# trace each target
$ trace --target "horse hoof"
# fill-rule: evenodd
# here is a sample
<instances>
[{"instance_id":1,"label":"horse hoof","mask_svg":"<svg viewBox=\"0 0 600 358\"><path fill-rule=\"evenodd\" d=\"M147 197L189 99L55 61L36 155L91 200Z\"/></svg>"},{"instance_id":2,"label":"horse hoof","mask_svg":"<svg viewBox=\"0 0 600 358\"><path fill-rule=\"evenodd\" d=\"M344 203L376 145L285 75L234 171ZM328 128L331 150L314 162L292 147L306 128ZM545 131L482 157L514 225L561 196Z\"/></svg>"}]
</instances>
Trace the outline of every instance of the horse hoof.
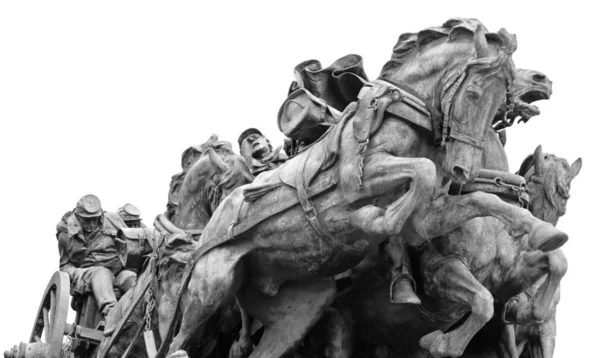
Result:
<instances>
[{"instance_id":1,"label":"horse hoof","mask_svg":"<svg viewBox=\"0 0 600 358\"><path fill-rule=\"evenodd\" d=\"M189 358L188 354L184 351L183 350L179 350L166 357L169 358Z\"/></svg>"},{"instance_id":2,"label":"horse hoof","mask_svg":"<svg viewBox=\"0 0 600 358\"><path fill-rule=\"evenodd\" d=\"M551 251L559 248L567 242L569 236L565 233L557 229L552 225L546 222L542 222L538 225L536 225L530 233L529 240L529 244L532 249L536 249L545 252Z\"/></svg>"},{"instance_id":3,"label":"horse hoof","mask_svg":"<svg viewBox=\"0 0 600 358\"><path fill-rule=\"evenodd\" d=\"M422 348L427 351L430 351L435 342L443 337L444 333L439 330L432 332L424 336L420 339L419 343L421 347Z\"/></svg>"}]
</instances>

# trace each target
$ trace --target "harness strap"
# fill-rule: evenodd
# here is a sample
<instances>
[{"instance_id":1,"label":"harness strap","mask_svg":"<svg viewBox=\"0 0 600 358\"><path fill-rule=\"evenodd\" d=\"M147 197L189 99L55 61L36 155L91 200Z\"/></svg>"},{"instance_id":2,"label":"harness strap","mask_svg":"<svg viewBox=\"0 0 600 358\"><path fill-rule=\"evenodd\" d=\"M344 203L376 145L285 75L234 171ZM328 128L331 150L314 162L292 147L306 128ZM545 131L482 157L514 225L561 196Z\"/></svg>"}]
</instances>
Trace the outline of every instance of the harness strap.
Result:
<instances>
[{"instance_id":1,"label":"harness strap","mask_svg":"<svg viewBox=\"0 0 600 358\"><path fill-rule=\"evenodd\" d=\"M482 149L484 148L485 142L484 140L479 140L471 137L454 129L450 129L450 133L448 136L456 140L461 141L470 145L477 148Z\"/></svg>"},{"instance_id":2,"label":"harness strap","mask_svg":"<svg viewBox=\"0 0 600 358\"><path fill-rule=\"evenodd\" d=\"M310 157L310 153L304 157L302 164L298 166L296 173L296 181L298 198L307 219L312 227L320 237L334 247L339 247L340 245L330 233L323 225L314 207L310 202L307 190L307 181L304 175L304 170L309 157Z\"/></svg>"},{"instance_id":3,"label":"harness strap","mask_svg":"<svg viewBox=\"0 0 600 358\"><path fill-rule=\"evenodd\" d=\"M179 308L183 294L183 290L187 287L194 267L198 259L212 249L240 235L270 217L289 209L298 204L298 200L289 200L287 201L279 201L263 210L260 215L254 215L240 222L236 225L230 225L226 232L212 238L196 249L192 255L184 273L183 272L182 283L175 308L175 313L172 318L167 332L157 353L156 358L165 358L169 344L174 334L179 316L176 312ZM338 180L336 176L331 176L319 182L307 189L306 194L308 198L313 197L330 189L337 185Z\"/></svg>"}]
</instances>

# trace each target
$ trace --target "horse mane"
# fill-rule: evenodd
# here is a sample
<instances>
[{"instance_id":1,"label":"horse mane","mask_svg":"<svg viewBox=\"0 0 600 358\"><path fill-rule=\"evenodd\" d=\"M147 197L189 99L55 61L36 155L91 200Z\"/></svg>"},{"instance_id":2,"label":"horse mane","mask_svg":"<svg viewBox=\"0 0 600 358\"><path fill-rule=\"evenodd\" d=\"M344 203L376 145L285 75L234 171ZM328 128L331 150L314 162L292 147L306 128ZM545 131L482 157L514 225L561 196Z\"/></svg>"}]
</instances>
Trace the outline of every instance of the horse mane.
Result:
<instances>
[{"instance_id":1,"label":"horse mane","mask_svg":"<svg viewBox=\"0 0 600 358\"><path fill-rule=\"evenodd\" d=\"M556 183L562 183L564 178L558 178L561 173L559 167L563 168L562 173L569 173L569 164L567 160L548 153L544 157L544 169L542 174L530 170L534 167L534 155L532 154L527 156L521 165L517 174L524 177L529 187L530 205L530 211L537 217L545 221L555 224L559 216L559 206L558 198L560 194L555 189ZM531 178L534 174L542 177L542 182L538 184L540 189L535 190L530 182ZM568 186L563 188L564 194L569 195ZM549 211L543 209L545 208L549 209Z\"/></svg>"},{"instance_id":2,"label":"horse mane","mask_svg":"<svg viewBox=\"0 0 600 358\"><path fill-rule=\"evenodd\" d=\"M516 37L502 29L497 33L489 32L479 20L475 19L452 18L447 21L440 27L433 27L422 30L416 33L405 33L401 35L393 49L391 58L383 67L379 78L386 78L395 69L404 64L408 56L417 50L438 39L446 38L446 41L451 42L464 37L473 38L479 25L483 28L487 42L496 46L501 49L508 55L512 54L517 48ZM502 63L492 63L483 65L488 68L502 65L505 61L499 61Z\"/></svg>"}]
</instances>

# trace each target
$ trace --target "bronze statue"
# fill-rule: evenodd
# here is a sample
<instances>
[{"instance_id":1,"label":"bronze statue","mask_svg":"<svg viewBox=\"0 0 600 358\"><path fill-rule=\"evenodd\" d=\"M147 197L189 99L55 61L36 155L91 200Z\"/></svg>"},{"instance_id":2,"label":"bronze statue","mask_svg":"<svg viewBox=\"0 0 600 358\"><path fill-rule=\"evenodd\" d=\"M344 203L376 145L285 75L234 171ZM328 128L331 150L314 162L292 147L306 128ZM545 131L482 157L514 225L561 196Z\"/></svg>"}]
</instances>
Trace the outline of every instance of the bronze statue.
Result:
<instances>
[{"instance_id":1,"label":"bronze statue","mask_svg":"<svg viewBox=\"0 0 600 358\"><path fill-rule=\"evenodd\" d=\"M516 72L511 56L516 48L515 38L504 30L491 34L476 20L452 19L439 28L401 36L390 61L385 65L378 80L365 85L357 103L345 109L342 120L307 150L290 159L283 165L256 178L253 184L236 189L218 207L199 239L193 266L186 272L180 308L183 312L181 326L169 349L171 353L186 347L192 337L205 331L207 323L218 309L227 305L236 297L245 310L264 324L265 331L252 356L280 357L294 350L335 297L336 289L331 276L349 269L387 238L402 236L410 246L417 246L433 238L447 233L475 217L492 216L502 221L516 238L528 233L528 244L544 251L556 249L567 240L567 235L532 216L528 211L509 204L493 195L479 192L458 196L446 195L450 180L462 184L476 177L480 167L480 157L492 119L506 96ZM436 344L430 349L437 354L446 349Z\"/></svg>"},{"instance_id":2,"label":"bronze statue","mask_svg":"<svg viewBox=\"0 0 600 358\"><path fill-rule=\"evenodd\" d=\"M391 353L409 357L418 357L423 346L435 357L460 356L471 338L492 317L494 300L506 303L508 307L506 320L519 315L518 323L537 321L548 317L559 282L566 270L566 261L560 249L545 253L530 246L526 236L522 239L510 237L503 224L493 218L475 218L445 237L438 238L413 253L415 263L419 263L421 283L419 291L423 305L417 309L410 306L389 303L390 265L385 252L373 253L369 265L361 264L356 269L369 270L353 290L339 298L339 303L335 305L341 312L328 319L333 326L326 329L337 338L329 344L338 347L343 346L342 342L354 342L355 346L347 346L332 357L367 357L382 346ZM531 193L528 206L534 215L553 224L564 211L571 181L579 171L582 160L576 160L571 167L564 159L543 154L539 146L535 154L527 158L519 172L526 180ZM511 298L527 290L546 273L547 277L526 309L513 303ZM460 319L470 310L470 316L457 325ZM352 319L352 323L341 321L337 317ZM343 327L358 327L352 331L344 331ZM433 351L430 347L437 343L438 351ZM454 340L462 343L454 345ZM546 195L550 190L554 193Z\"/></svg>"},{"instance_id":3,"label":"bronze statue","mask_svg":"<svg viewBox=\"0 0 600 358\"><path fill-rule=\"evenodd\" d=\"M142 329L149 330L155 337L165 337L168 325L175 313L176 296L181 286L182 271L194 247L195 241L219 204L232 190L253 180L244 158L233 153L230 143L220 141L213 135L208 141L200 146L199 156L194 159L194 163L186 170L179 189L179 200L170 221L165 213L156 218L155 225L163 239L160 247L155 250L161 253L154 262L148 264L138 280L138 284L126 294L125 299L120 300L111 316L110 324L105 331L106 337L100 347L98 357L122 357L123 353L128 350L131 357L146 357L146 343L137 330ZM203 335L197 336L192 351L217 357L219 349L228 352L233 339L229 338L223 343L222 332L230 332L237 327L240 317L236 307L230 307L228 312L223 311L220 318L221 324L214 323L214 329ZM153 271L161 277L157 287L152 286L152 300L156 312L149 312L157 317L149 324L144 320L148 307L149 297L147 292L152 284ZM127 319L128 314L130 320L137 323L119 327L119 323ZM246 345L246 341L237 344Z\"/></svg>"},{"instance_id":4,"label":"bronze statue","mask_svg":"<svg viewBox=\"0 0 600 358\"><path fill-rule=\"evenodd\" d=\"M296 358L409 357L552 357L560 282L568 267L561 247L569 237L554 226L565 212L571 182L581 169L581 158L572 164L538 148L523 163L517 174L510 174L505 150L506 129L519 120L525 122L540 112L531 102L550 98L552 82L541 72L516 69L511 56L517 49L516 38L503 29L490 33L479 20L452 18L440 26L401 35L376 80L368 80L359 55L346 55L325 68L316 59L303 62L294 69L295 78L277 115L277 126L287 136L283 147L275 148L257 128L247 128L238 138L241 156L234 153L231 144L212 135L206 143L186 149L181 158L181 172L172 176L166 212L156 217L153 229L142 224L139 209L128 203L114 212L103 211L96 195L82 196L74 210L65 213L56 228L60 254L60 271L54 275L42 300L30 343L17 346L5 356L19 358L34 354L58 358L66 353L76 357L251 358L292 356ZM98 305L96 312L78 307L76 323L66 324L69 279L72 293ZM97 315L85 323L79 317ZM44 330L48 343L39 340Z\"/></svg>"},{"instance_id":5,"label":"bronze statue","mask_svg":"<svg viewBox=\"0 0 600 358\"><path fill-rule=\"evenodd\" d=\"M127 292L134 284L136 277L134 272L123 269L115 248L114 239L116 232L110 225L105 224L105 218L99 199L93 195L85 195L77 203L76 207L66 221L67 232L59 234L60 270L69 274L71 285L71 293L80 295L89 292L93 292L102 315L106 317L117 302L113 288L113 284L123 292ZM63 228L64 217L59 224Z\"/></svg>"},{"instance_id":6,"label":"bronze statue","mask_svg":"<svg viewBox=\"0 0 600 358\"><path fill-rule=\"evenodd\" d=\"M249 128L240 134L238 141L241 154L246 160L251 169L253 175L257 175L263 172L274 169L280 165L288 159L286 154L282 152L282 146L273 149L269 140L258 130L254 128Z\"/></svg>"},{"instance_id":7,"label":"bronze statue","mask_svg":"<svg viewBox=\"0 0 600 358\"><path fill-rule=\"evenodd\" d=\"M142 222L140 210L133 204L128 203L117 209L117 213L125 223L127 227L132 228L138 228L142 227L142 228L146 227Z\"/></svg>"}]
</instances>

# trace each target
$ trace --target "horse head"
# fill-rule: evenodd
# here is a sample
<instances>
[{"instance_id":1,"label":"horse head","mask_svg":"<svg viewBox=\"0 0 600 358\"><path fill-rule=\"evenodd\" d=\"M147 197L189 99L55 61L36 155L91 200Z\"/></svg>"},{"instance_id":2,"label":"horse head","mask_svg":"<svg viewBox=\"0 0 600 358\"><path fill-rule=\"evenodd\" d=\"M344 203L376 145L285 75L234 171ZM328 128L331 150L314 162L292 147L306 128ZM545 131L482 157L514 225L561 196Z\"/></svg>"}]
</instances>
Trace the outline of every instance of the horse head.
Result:
<instances>
[{"instance_id":1,"label":"horse head","mask_svg":"<svg viewBox=\"0 0 600 358\"><path fill-rule=\"evenodd\" d=\"M515 77L516 71L511 56L516 49L516 38L503 29L496 33L489 33L477 19L451 19L440 28L430 28L417 33L403 34L394 48L392 58L384 66L380 75L381 79L410 88L427 103L434 120L434 126L440 128L441 132L437 138L445 150L442 169L452 180L459 183L474 180L480 168L485 134L500 106L506 98Z\"/></svg>"},{"instance_id":2,"label":"horse head","mask_svg":"<svg viewBox=\"0 0 600 358\"><path fill-rule=\"evenodd\" d=\"M245 160L242 156L235 154L228 146L208 146L204 152L190 168L183 181L181 189L179 202L172 220L175 225L182 229L202 229L210 219L213 213L224 198L239 186L252 182L253 177Z\"/></svg>"},{"instance_id":3,"label":"horse head","mask_svg":"<svg viewBox=\"0 0 600 358\"><path fill-rule=\"evenodd\" d=\"M528 156L522 164L518 174L523 176L527 182L530 194L530 210L534 216L540 219L556 225L558 219L566 213L566 205L570 195L569 193L571 182L578 174L582 165L582 161L580 157L570 166L566 159L560 158L552 154L543 154L541 145L536 148L534 155Z\"/></svg>"}]
</instances>

